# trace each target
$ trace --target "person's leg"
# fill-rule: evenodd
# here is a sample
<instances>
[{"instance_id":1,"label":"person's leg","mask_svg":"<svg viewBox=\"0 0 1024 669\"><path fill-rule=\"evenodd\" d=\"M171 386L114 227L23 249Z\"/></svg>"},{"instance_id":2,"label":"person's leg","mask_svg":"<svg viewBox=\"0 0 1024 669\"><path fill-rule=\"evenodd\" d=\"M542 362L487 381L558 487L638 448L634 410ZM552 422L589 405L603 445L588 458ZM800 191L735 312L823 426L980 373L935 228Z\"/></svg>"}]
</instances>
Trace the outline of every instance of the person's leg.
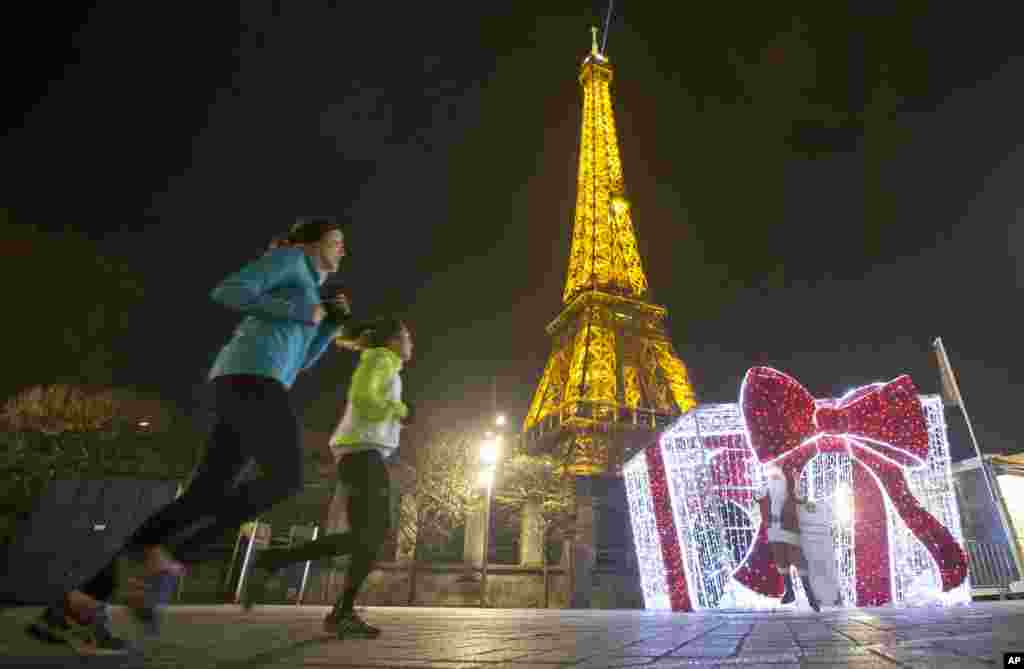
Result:
<instances>
[{"instance_id":1,"label":"person's leg","mask_svg":"<svg viewBox=\"0 0 1024 669\"><path fill-rule=\"evenodd\" d=\"M307 541L298 546L287 548L269 548L262 551L257 555L254 566L272 571L276 571L289 565L301 562L320 560L325 558L352 554L360 548L359 532L361 528L353 525L349 531L326 534L314 540Z\"/></svg>"},{"instance_id":2,"label":"person's leg","mask_svg":"<svg viewBox=\"0 0 1024 669\"><path fill-rule=\"evenodd\" d=\"M363 543L362 537L369 528L369 508L366 501L369 497L369 489L374 485L370 464L372 459L380 456L374 451L356 453L342 458L337 466L339 487L344 486L348 531L329 533L291 548L262 550L257 557L255 566L273 571L295 563L353 554L362 549Z\"/></svg>"},{"instance_id":3,"label":"person's leg","mask_svg":"<svg viewBox=\"0 0 1024 669\"><path fill-rule=\"evenodd\" d=\"M820 610L820 604L810 580L807 561L802 549L798 546L792 546L792 559L797 568L809 604L815 612Z\"/></svg>"},{"instance_id":4,"label":"person's leg","mask_svg":"<svg viewBox=\"0 0 1024 669\"><path fill-rule=\"evenodd\" d=\"M229 482L234 480L250 459L243 442L246 403L251 393L243 378L223 377L214 380L213 387L216 404L217 419L209 438L204 460L199 466L196 476L182 496L147 519L135 532L129 542L130 547L160 546L173 536L203 521L211 521L221 510L220 499L225 495Z\"/></svg>"},{"instance_id":5,"label":"person's leg","mask_svg":"<svg viewBox=\"0 0 1024 669\"><path fill-rule=\"evenodd\" d=\"M99 602L94 620L92 624L92 629L96 645L101 650L119 652L131 649L131 644L116 636L113 632L109 610L109 603L117 586L118 578L118 564L115 559L82 587L82 592Z\"/></svg>"},{"instance_id":6,"label":"person's leg","mask_svg":"<svg viewBox=\"0 0 1024 669\"><path fill-rule=\"evenodd\" d=\"M790 572L790 564L788 545L782 542L777 541L770 543L773 559L779 572L783 577L785 588L781 601L782 604L788 604L795 601L795 595L794 586Z\"/></svg>"},{"instance_id":7,"label":"person's leg","mask_svg":"<svg viewBox=\"0 0 1024 669\"><path fill-rule=\"evenodd\" d=\"M353 484L349 504L349 517L356 543L347 573L345 588L329 617L334 622L338 636L378 636L381 630L368 625L353 613L355 600L371 570L385 538L390 524L390 484L386 468L378 451L371 451L366 454L364 483L357 487Z\"/></svg>"},{"instance_id":8,"label":"person's leg","mask_svg":"<svg viewBox=\"0 0 1024 669\"><path fill-rule=\"evenodd\" d=\"M91 655L120 654L130 650L130 644L112 634L106 600L97 601L93 596L79 590L73 590L65 595L61 601L46 608L41 615L26 628L27 633L44 643L67 644L80 654ZM92 579L87 586L95 595L110 598L116 578L114 570L109 568Z\"/></svg>"},{"instance_id":9,"label":"person's leg","mask_svg":"<svg viewBox=\"0 0 1024 669\"><path fill-rule=\"evenodd\" d=\"M89 604L94 611L94 616L91 622L96 622L96 619L105 616L106 612L105 603L109 601L116 587L117 575L117 563L115 559L109 563L89 581L80 588L77 592L87 596L95 600L95 604ZM41 620L49 622L63 621L65 617L65 599L63 596L60 601L52 603L42 614Z\"/></svg>"},{"instance_id":10,"label":"person's leg","mask_svg":"<svg viewBox=\"0 0 1024 669\"><path fill-rule=\"evenodd\" d=\"M214 386L219 401L217 421L210 434L204 459L184 494L167 506L150 516L136 531L126 544L123 553L141 549L143 554L143 579L129 579L125 600L136 618L151 635L159 632L158 607L169 600L177 579L184 567L166 545L173 536L204 521L210 522L219 510L218 498L222 497L229 481L233 481L248 459L242 451L240 433L229 419L231 412L225 410L230 404L229 394L231 390L226 380L218 379Z\"/></svg>"},{"instance_id":11,"label":"person's leg","mask_svg":"<svg viewBox=\"0 0 1024 669\"><path fill-rule=\"evenodd\" d=\"M227 531L251 519L299 491L302 487L303 469L300 426L289 401L286 388L276 381L265 379L251 382L257 387L236 394L242 399L229 418L232 438L237 440L239 452L243 455L239 468L232 472L230 480L234 481L241 469L251 458L263 468L263 476L226 488L226 478L220 478L212 507L199 519L204 525L176 545L175 552L185 561L196 562L211 558L201 550Z\"/></svg>"},{"instance_id":12,"label":"person's leg","mask_svg":"<svg viewBox=\"0 0 1024 669\"><path fill-rule=\"evenodd\" d=\"M188 531L194 531L175 547L176 555L186 561L197 562L211 558L213 554L202 549L230 529L272 507L275 503L299 490L302 484L302 457L300 428L283 385L271 378L251 377L225 377L217 380L218 421L214 452L233 453L229 467L208 461L189 491L179 499L178 507L162 514L136 534L133 541L150 549L162 550L163 544ZM159 630L159 607L171 599L177 575L147 567L147 578L129 593L129 603L136 617L151 635ZM230 486L252 458L266 471L264 477Z\"/></svg>"},{"instance_id":13,"label":"person's leg","mask_svg":"<svg viewBox=\"0 0 1024 669\"><path fill-rule=\"evenodd\" d=\"M289 548L268 548L258 552L252 564L253 573L246 579L241 602L243 607L248 610L264 599L266 583L274 573L292 564L354 554L360 547L359 535L365 529L365 513L358 503L355 510L362 515L359 520L351 520L353 510L351 506L352 491L363 492L368 480L367 471L368 453L356 453L341 459L337 466L338 474L336 493L344 489L345 518L344 531L330 532L317 538ZM337 498L331 502L332 509L338 505Z\"/></svg>"},{"instance_id":14,"label":"person's leg","mask_svg":"<svg viewBox=\"0 0 1024 669\"><path fill-rule=\"evenodd\" d=\"M118 572L117 561L115 560L109 563L88 582L80 588L82 592L101 602L109 602L117 585L117 576Z\"/></svg>"}]
</instances>

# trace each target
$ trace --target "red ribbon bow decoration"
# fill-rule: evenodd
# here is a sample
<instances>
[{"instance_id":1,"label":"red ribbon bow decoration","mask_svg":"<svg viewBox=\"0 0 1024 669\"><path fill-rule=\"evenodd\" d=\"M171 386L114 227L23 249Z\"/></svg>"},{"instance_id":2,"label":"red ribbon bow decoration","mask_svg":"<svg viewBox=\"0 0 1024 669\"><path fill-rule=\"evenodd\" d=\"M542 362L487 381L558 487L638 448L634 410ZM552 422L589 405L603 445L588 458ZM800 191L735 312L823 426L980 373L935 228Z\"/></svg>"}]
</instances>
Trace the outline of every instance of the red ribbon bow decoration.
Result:
<instances>
[{"instance_id":1,"label":"red ribbon bow decoration","mask_svg":"<svg viewBox=\"0 0 1024 669\"><path fill-rule=\"evenodd\" d=\"M741 391L740 401L751 448L761 463L776 462L790 479L797 480L805 464L819 452L847 452L853 459L858 605L882 604L891 599L889 579L887 519L882 488L911 532L923 543L938 565L944 592L960 586L967 574L967 557L947 528L921 506L913 494L904 475L904 467L922 465L929 451L928 428L916 388L909 376L903 375L889 382L863 387L837 400L815 400L795 379L769 367L754 367L747 372ZM733 576L742 583L767 596L779 596L782 581L763 568L771 559L767 544L767 530L764 517L755 545L743 566Z\"/></svg>"}]
</instances>

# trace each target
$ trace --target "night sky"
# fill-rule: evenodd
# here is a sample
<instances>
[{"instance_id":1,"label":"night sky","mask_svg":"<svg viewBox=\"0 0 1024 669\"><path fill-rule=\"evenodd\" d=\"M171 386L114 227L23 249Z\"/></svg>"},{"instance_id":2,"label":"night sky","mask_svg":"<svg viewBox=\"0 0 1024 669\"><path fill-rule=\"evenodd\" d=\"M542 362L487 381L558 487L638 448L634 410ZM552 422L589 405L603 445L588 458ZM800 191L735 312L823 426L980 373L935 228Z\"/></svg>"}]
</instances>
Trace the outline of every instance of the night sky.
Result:
<instances>
[{"instance_id":1,"label":"night sky","mask_svg":"<svg viewBox=\"0 0 1024 669\"><path fill-rule=\"evenodd\" d=\"M417 358L406 372L406 394L434 426L450 426L489 411L491 378L497 377L499 407L521 420L551 348L543 328L559 311L570 238L580 114L578 66L590 47L589 25L602 22L605 3L556 3L567 15L551 16L546 3L340 3L252 1L224 9L220 4L109 2L89 11L7 16L4 23L23 40L5 45L4 59L21 75L6 87L3 198L19 223L83 230L110 256L125 259L145 284L146 304L134 311L117 370L118 384L141 386L188 406L237 318L208 301L210 287L256 255L298 215L329 214L348 220L350 256L340 275L359 315L398 312L414 328ZM819 397L909 372L924 393L940 389L930 340L944 337L985 450L1016 450L1021 362L1017 318L1024 272L1020 260L1024 122L1024 68L1016 22L1007 13L910 1L887 13L833 3L766 3L752 13L724 3L617 2L606 53L617 70L613 93L628 192L653 300L668 307L673 342L693 375L700 402L735 401L744 371L764 363L790 372ZM353 355L336 351L297 384L295 398L310 429L330 430L338 417ZM955 428L957 456L969 455L969 445Z\"/></svg>"}]
</instances>

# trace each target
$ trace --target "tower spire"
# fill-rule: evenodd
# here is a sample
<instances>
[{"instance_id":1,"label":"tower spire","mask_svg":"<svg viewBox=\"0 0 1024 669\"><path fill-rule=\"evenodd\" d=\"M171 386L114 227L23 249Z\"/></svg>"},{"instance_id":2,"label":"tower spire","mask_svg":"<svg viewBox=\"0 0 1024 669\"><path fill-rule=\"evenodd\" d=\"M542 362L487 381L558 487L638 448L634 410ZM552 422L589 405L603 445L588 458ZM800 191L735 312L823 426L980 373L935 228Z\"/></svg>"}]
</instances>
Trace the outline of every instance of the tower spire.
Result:
<instances>
[{"instance_id":1,"label":"tower spire","mask_svg":"<svg viewBox=\"0 0 1024 669\"><path fill-rule=\"evenodd\" d=\"M563 298L566 304L582 291L598 289L633 298L644 298L647 292L647 283L638 250L625 188L610 90L613 73L611 64L598 49L598 28L592 27L592 50L581 66L580 81L583 91L583 110L578 167L577 197L568 273Z\"/></svg>"},{"instance_id":2,"label":"tower spire","mask_svg":"<svg viewBox=\"0 0 1024 669\"><path fill-rule=\"evenodd\" d=\"M602 41L601 52L603 54L607 52L607 43L610 27L610 23L613 10L613 0L609 0L609 5L606 17Z\"/></svg>"}]
</instances>

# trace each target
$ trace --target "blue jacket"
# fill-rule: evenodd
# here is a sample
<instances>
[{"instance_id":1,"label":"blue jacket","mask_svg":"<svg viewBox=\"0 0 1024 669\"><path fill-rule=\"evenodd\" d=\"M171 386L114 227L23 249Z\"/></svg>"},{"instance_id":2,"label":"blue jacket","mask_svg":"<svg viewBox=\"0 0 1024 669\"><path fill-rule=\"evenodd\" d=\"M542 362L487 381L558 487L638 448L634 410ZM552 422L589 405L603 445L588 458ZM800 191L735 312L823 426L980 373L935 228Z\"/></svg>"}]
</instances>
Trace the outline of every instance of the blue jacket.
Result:
<instances>
[{"instance_id":1,"label":"blue jacket","mask_svg":"<svg viewBox=\"0 0 1024 669\"><path fill-rule=\"evenodd\" d=\"M240 312L246 316L237 328L232 338L219 353L209 374L209 379L232 374L245 374L272 377L289 389L299 372L312 366L324 352L341 328L341 322L326 318L318 325L312 321L314 307L321 302L319 294L320 278L311 260L302 250L294 248L273 249L225 279L212 290L211 297L217 303Z\"/></svg>"}]
</instances>

